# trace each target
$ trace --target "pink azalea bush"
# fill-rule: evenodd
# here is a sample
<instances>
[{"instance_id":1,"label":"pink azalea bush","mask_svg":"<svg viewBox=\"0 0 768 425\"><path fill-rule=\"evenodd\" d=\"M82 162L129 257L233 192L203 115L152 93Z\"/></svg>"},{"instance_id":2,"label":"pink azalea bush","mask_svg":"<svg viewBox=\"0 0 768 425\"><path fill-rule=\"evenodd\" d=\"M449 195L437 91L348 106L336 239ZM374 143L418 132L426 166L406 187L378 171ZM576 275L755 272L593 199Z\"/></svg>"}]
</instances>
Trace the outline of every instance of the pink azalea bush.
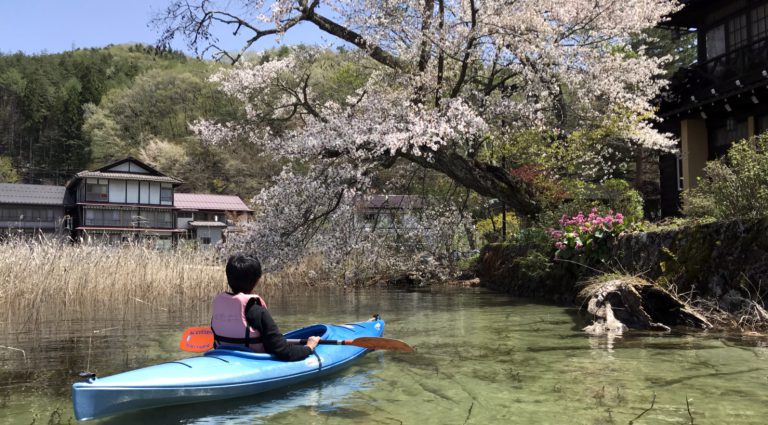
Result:
<instances>
[{"instance_id":1,"label":"pink azalea bush","mask_svg":"<svg viewBox=\"0 0 768 425\"><path fill-rule=\"evenodd\" d=\"M608 247L608 242L623 232L627 230L628 226L622 213L614 213L611 209L604 215L599 213L597 208L593 208L590 213L586 216L581 212L572 217L563 215L559 222L559 228L549 228L549 235L554 241L554 245L557 250L556 257L563 258L586 256L599 258Z\"/></svg>"}]
</instances>

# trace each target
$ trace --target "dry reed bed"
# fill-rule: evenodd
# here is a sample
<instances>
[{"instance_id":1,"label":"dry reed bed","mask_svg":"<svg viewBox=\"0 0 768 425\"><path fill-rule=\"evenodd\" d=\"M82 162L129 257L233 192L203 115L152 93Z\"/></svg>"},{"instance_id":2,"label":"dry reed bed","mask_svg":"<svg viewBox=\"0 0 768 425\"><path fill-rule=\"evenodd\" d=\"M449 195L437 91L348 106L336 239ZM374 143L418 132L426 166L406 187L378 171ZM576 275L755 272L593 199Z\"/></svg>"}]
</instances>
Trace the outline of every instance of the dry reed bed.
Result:
<instances>
[{"instance_id":1,"label":"dry reed bed","mask_svg":"<svg viewBox=\"0 0 768 425\"><path fill-rule=\"evenodd\" d=\"M0 306L0 322L37 322L43 313L50 319L50 312L54 310L61 320L85 320L98 312L108 311L112 315L125 314L126 310L143 305L173 313L207 308L214 294L227 288L223 264L214 252L194 251L158 251L137 246L118 247L87 245L64 245L47 241L38 242L14 241L0 244ZM285 291L285 284L295 292L315 283L310 280L311 274L304 265L291 270L267 277L258 290L266 296L280 288Z\"/></svg>"}]
</instances>

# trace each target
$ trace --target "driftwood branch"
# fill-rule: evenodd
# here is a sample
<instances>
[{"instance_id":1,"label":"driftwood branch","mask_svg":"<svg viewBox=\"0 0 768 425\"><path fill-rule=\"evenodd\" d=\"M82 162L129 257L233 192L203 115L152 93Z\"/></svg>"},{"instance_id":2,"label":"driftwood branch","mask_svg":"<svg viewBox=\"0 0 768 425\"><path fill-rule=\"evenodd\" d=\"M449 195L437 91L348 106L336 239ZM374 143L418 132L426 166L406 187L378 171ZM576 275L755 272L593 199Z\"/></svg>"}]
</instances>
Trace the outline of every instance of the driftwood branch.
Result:
<instances>
[{"instance_id":1,"label":"driftwood branch","mask_svg":"<svg viewBox=\"0 0 768 425\"><path fill-rule=\"evenodd\" d=\"M694 419L691 410L689 401L690 401L686 393L686 402L687 412L689 416L691 425L694 425Z\"/></svg>"},{"instance_id":2,"label":"driftwood branch","mask_svg":"<svg viewBox=\"0 0 768 425\"><path fill-rule=\"evenodd\" d=\"M629 425L633 425L634 422L639 419L645 414L649 411L653 409L655 402L656 398L656 394L654 391L653 395L652 400L650 407L646 409L633 419L629 421Z\"/></svg>"}]
</instances>

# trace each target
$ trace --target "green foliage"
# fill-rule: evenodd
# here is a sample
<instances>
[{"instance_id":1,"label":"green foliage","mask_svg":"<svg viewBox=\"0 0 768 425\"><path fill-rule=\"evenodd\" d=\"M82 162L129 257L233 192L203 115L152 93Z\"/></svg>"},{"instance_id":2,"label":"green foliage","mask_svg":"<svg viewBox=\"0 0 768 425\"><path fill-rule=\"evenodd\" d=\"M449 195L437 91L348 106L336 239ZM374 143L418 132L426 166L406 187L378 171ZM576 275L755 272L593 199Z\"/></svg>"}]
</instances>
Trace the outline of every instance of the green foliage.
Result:
<instances>
[{"instance_id":1,"label":"green foliage","mask_svg":"<svg viewBox=\"0 0 768 425\"><path fill-rule=\"evenodd\" d=\"M0 183L16 183L19 179L18 175L12 164L10 158L4 156L0 156Z\"/></svg>"},{"instance_id":2,"label":"green foliage","mask_svg":"<svg viewBox=\"0 0 768 425\"><path fill-rule=\"evenodd\" d=\"M768 135L763 135L735 143L724 158L708 162L704 170L704 177L699 179L697 187L687 190L683 194L683 212L689 217L711 217L716 219L753 218L765 216L768 209Z\"/></svg>"},{"instance_id":3,"label":"green foliage","mask_svg":"<svg viewBox=\"0 0 768 425\"><path fill-rule=\"evenodd\" d=\"M8 55L0 54L0 129L0 148L17 166L25 180L46 183L63 183L74 173L89 167L91 141L83 133L85 107L90 104L97 105L108 91L130 85L137 76L150 69L170 69L182 66L193 68L205 63L197 61L188 61L182 53L139 45L126 46L111 46L101 49L79 49L59 54L29 56L19 53Z\"/></svg>"},{"instance_id":4,"label":"green foliage","mask_svg":"<svg viewBox=\"0 0 768 425\"><path fill-rule=\"evenodd\" d=\"M642 195L636 190L632 188L628 182L618 179L609 179L602 183L587 183L576 180L561 181L561 185L567 194L564 202L554 206L540 216L539 221L542 226L549 227L560 220L563 216L572 217L581 212L586 213L596 208L599 213L606 213L610 211L621 213L628 224L640 222L643 217L643 202Z\"/></svg>"},{"instance_id":5,"label":"green foliage","mask_svg":"<svg viewBox=\"0 0 768 425\"><path fill-rule=\"evenodd\" d=\"M480 259L480 254L481 253L477 252L472 254L468 257L459 259L456 264L457 269L464 271L467 270L476 270L478 267L478 263Z\"/></svg>"},{"instance_id":6,"label":"green foliage","mask_svg":"<svg viewBox=\"0 0 768 425\"><path fill-rule=\"evenodd\" d=\"M538 282L545 278L550 271L553 264L551 260L553 255L554 249L552 241L546 231L540 228L523 228L504 244L504 254L507 258L510 264L509 271L515 276L513 280L524 282Z\"/></svg>"},{"instance_id":7,"label":"green foliage","mask_svg":"<svg viewBox=\"0 0 768 425\"><path fill-rule=\"evenodd\" d=\"M518 233L519 229L519 221L513 212L506 212L506 238L502 238L503 225L504 221L501 213L486 219L478 221L475 226L477 234L483 239L484 243L492 243L501 241L503 239L509 239Z\"/></svg>"},{"instance_id":8,"label":"green foliage","mask_svg":"<svg viewBox=\"0 0 768 425\"><path fill-rule=\"evenodd\" d=\"M599 214L597 208L593 208L587 216L580 212L576 216L560 218L558 229L549 230L557 250L556 254L557 258L572 260L592 264L606 261L610 254L612 242L621 234L630 227L621 213L610 213L603 215Z\"/></svg>"},{"instance_id":9,"label":"green foliage","mask_svg":"<svg viewBox=\"0 0 768 425\"><path fill-rule=\"evenodd\" d=\"M633 37L632 45L635 51L641 46L644 46L646 55L657 58L667 57L669 59L665 65L665 77L669 77L680 68L689 66L695 62L697 53L696 40L696 31L691 31L686 33L682 33L677 30L660 27L655 27Z\"/></svg>"}]
</instances>

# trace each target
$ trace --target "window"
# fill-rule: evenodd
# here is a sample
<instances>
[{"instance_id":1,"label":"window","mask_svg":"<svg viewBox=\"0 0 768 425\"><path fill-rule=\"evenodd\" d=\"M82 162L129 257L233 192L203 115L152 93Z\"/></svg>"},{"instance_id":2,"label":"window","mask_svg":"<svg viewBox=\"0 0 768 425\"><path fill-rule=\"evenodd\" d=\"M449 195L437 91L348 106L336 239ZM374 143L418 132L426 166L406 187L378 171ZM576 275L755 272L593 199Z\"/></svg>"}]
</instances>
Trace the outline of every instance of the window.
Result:
<instances>
[{"instance_id":1,"label":"window","mask_svg":"<svg viewBox=\"0 0 768 425\"><path fill-rule=\"evenodd\" d=\"M116 226L120 226L121 224L121 215L119 210L114 210L110 211L106 211L105 217L106 221L105 225Z\"/></svg>"},{"instance_id":2,"label":"window","mask_svg":"<svg viewBox=\"0 0 768 425\"><path fill-rule=\"evenodd\" d=\"M754 40L759 40L768 37L768 4L756 7L752 12L751 17L752 32Z\"/></svg>"},{"instance_id":3,"label":"window","mask_svg":"<svg viewBox=\"0 0 768 425\"><path fill-rule=\"evenodd\" d=\"M85 209L85 226L99 226L103 225L104 210L95 209Z\"/></svg>"},{"instance_id":4,"label":"window","mask_svg":"<svg viewBox=\"0 0 768 425\"><path fill-rule=\"evenodd\" d=\"M163 205L172 205L173 197L173 192L172 185L168 183L162 183L160 191L160 203Z\"/></svg>"},{"instance_id":5,"label":"window","mask_svg":"<svg viewBox=\"0 0 768 425\"><path fill-rule=\"evenodd\" d=\"M157 212L153 210L141 210L140 214L146 221L143 225L142 227L156 227L157 225Z\"/></svg>"},{"instance_id":6,"label":"window","mask_svg":"<svg viewBox=\"0 0 768 425\"><path fill-rule=\"evenodd\" d=\"M25 221L31 222L50 221L54 221L54 211L50 209L32 208L26 208L22 210L19 210L19 219Z\"/></svg>"},{"instance_id":7,"label":"window","mask_svg":"<svg viewBox=\"0 0 768 425\"><path fill-rule=\"evenodd\" d=\"M201 244L206 245L210 245L211 243L211 238L209 237L201 237L200 240Z\"/></svg>"},{"instance_id":8,"label":"window","mask_svg":"<svg viewBox=\"0 0 768 425\"><path fill-rule=\"evenodd\" d=\"M732 119L729 119L726 126L728 138L728 143L731 144L734 142L744 139L748 138L748 126L746 120L738 122Z\"/></svg>"},{"instance_id":9,"label":"window","mask_svg":"<svg viewBox=\"0 0 768 425\"><path fill-rule=\"evenodd\" d=\"M172 213L169 211L159 212L160 220L160 227L166 228L170 228L173 227L172 218Z\"/></svg>"},{"instance_id":10,"label":"window","mask_svg":"<svg viewBox=\"0 0 768 425\"><path fill-rule=\"evenodd\" d=\"M132 227L149 227L149 218L146 214L146 211L142 210L134 213L131 217L131 221L130 223Z\"/></svg>"},{"instance_id":11,"label":"window","mask_svg":"<svg viewBox=\"0 0 768 425\"><path fill-rule=\"evenodd\" d=\"M108 201L108 180L104 179L86 179L86 201L97 202L104 202Z\"/></svg>"},{"instance_id":12,"label":"window","mask_svg":"<svg viewBox=\"0 0 768 425\"><path fill-rule=\"evenodd\" d=\"M0 209L0 218L5 221L15 221L19 220L19 216L23 213L17 208L11 207L5 207Z\"/></svg>"},{"instance_id":13,"label":"window","mask_svg":"<svg viewBox=\"0 0 768 425\"><path fill-rule=\"evenodd\" d=\"M747 25L747 15L741 15L730 19L728 26L728 38L729 50L732 51L747 44L748 40Z\"/></svg>"},{"instance_id":14,"label":"window","mask_svg":"<svg viewBox=\"0 0 768 425\"><path fill-rule=\"evenodd\" d=\"M678 191L682 191L683 189L684 180L683 175L683 164L682 155L677 153L676 157L677 161L676 160L677 182L677 187Z\"/></svg>"},{"instance_id":15,"label":"window","mask_svg":"<svg viewBox=\"0 0 768 425\"><path fill-rule=\"evenodd\" d=\"M719 26L712 28L706 32L706 48L707 60L725 54L726 51L725 46L725 29L724 25L719 25Z\"/></svg>"},{"instance_id":16,"label":"window","mask_svg":"<svg viewBox=\"0 0 768 425\"><path fill-rule=\"evenodd\" d=\"M150 202L150 196L149 198L150 190L150 183L146 181L142 181L140 182L139 183L139 203L142 204L149 204Z\"/></svg>"}]
</instances>

